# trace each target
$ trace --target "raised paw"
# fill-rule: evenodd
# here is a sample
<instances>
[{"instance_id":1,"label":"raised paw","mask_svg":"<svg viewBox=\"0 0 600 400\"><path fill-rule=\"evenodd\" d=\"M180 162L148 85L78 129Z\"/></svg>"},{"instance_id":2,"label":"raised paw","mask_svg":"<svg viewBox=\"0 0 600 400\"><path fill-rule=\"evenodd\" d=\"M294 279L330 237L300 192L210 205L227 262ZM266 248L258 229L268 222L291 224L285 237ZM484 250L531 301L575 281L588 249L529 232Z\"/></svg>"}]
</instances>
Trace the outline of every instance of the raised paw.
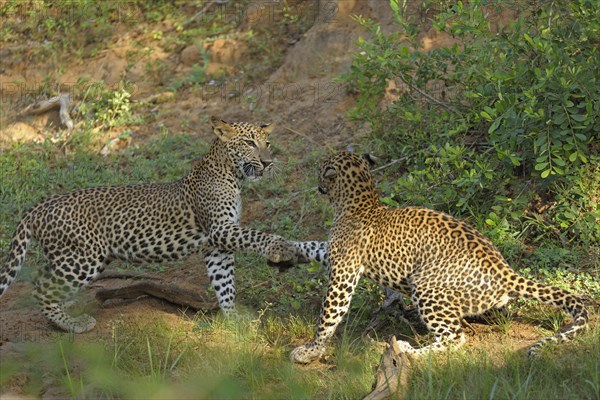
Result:
<instances>
[{"instance_id":1,"label":"raised paw","mask_svg":"<svg viewBox=\"0 0 600 400\"><path fill-rule=\"evenodd\" d=\"M281 264L285 266L293 266L297 264L297 252L295 247L292 242L290 242L283 238L279 237L275 237L271 244L269 245L267 253L267 257L269 261L273 264L277 265Z\"/></svg>"},{"instance_id":2,"label":"raised paw","mask_svg":"<svg viewBox=\"0 0 600 400\"><path fill-rule=\"evenodd\" d=\"M308 345L304 345L295 348L290 354L290 360L296 363L306 364L321 357L326 349L314 346Z\"/></svg>"}]
</instances>

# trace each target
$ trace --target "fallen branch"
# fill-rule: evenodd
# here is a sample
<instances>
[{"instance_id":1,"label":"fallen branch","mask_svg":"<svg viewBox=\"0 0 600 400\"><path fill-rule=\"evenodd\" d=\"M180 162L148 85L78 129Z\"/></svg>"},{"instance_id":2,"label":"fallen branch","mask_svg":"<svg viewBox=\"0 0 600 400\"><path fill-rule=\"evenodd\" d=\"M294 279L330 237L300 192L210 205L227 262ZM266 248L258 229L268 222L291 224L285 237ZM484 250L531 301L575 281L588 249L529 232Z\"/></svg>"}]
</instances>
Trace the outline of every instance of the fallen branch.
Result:
<instances>
[{"instance_id":1,"label":"fallen branch","mask_svg":"<svg viewBox=\"0 0 600 400\"><path fill-rule=\"evenodd\" d=\"M116 298L125 299L136 299L142 296L149 296L165 300L171 303L195 310L209 310L216 309L218 305L213 301L208 301L202 296L196 292L172 285L167 285L149 281L142 281L132 285L111 289L101 289L96 292L96 299L102 303L107 300Z\"/></svg>"},{"instance_id":2,"label":"fallen branch","mask_svg":"<svg viewBox=\"0 0 600 400\"><path fill-rule=\"evenodd\" d=\"M406 353L401 353L395 337L391 338L389 347L382 356L380 364L377 370L377 378L376 385L373 391L362 400L376 400L396 398L400 400L404 398L403 393L408 386L409 374L411 366L411 362Z\"/></svg>"},{"instance_id":3,"label":"fallen branch","mask_svg":"<svg viewBox=\"0 0 600 400\"><path fill-rule=\"evenodd\" d=\"M114 279L142 279L161 280L158 277L152 276L147 273L139 272L132 272L110 271L104 271L95 278L95 281L101 280Z\"/></svg>"},{"instance_id":4,"label":"fallen branch","mask_svg":"<svg viewBox=\"0 0 600 400\"><path fill-rule=\"evenodd\" d=\"M388 163L384 165L371 170L372 173L375 172L388 168L391 166L396 164L407 159L409 157L405 157L398 159L394 159L392 160Z\"/></svg>"},{"instance_id":5,"label":"fallen branch","mask_svg":"<svg viewBox=\"0 0 600 400\"><path fill-rule=\"evenodd\" d=\"M384 165L371 170L372 173L377 172L381 170L386 169L398 163L407 159L409 157L405 157L398 159L394 159ZM293 192L288 195L289 198L292 198L301 194L317 190L319 188L315 186L310 188L299 191Z\"/></svg>"},{"instance_id":6,"label":"fallen branch","mask_svg":"<svg viewBox=\"0 0 600 400\"><path fill-rule=\"evenodd\" d=\"M69 114L70 100L70 96L67 94L62 94L46 100L39 101L25 108L21 113L21 115L31 114L38 115L46 112L50 110L58 108L61 122L70 132L73 128L74 124Z\"/></svg>"}]
</instances>

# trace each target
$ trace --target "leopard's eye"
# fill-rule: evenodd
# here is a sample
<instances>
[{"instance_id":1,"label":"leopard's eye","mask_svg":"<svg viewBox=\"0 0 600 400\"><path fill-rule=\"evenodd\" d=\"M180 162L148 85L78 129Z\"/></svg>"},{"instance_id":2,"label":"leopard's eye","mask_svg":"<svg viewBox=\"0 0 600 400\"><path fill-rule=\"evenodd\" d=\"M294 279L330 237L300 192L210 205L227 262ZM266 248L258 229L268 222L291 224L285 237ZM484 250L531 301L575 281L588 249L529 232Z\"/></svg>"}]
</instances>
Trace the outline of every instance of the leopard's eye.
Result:
<instances>
[{"instance_id":1,"label":"leopard's eye","mask_svg":"<svg viewBox=\"0 0 600 400\"><path fill-rule=\"evenodd\" d=\"M245 140L246 144L247 144L252 147L257 147L255 142L251 140Z\"/></svg>"}]
</instances>

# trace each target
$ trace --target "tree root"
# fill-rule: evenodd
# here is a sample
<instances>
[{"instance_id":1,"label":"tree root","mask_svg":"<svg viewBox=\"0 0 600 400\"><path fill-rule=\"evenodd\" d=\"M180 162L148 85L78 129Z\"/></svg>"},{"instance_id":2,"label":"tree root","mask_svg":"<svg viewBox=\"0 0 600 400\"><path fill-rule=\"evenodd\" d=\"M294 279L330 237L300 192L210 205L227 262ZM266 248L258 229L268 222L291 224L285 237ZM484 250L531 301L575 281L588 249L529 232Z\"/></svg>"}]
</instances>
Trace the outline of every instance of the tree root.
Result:
<instances>
[{"instance_id":1,"label":"tree root","mask_svg":"<svg viewBox=\"0 0 600 400\"><path fill-rule=\"evenodd\" d=\"M404 393L407 389L411 365L411 361L406 353L401 353L395 337L391 337L389 348L383 354L377 370L377 379L375 387L373 391L362 400L400 399L404 399Z\"/></svg>"},{"instance_id":2,"label":"tree root","mask_svg":"<svg viewBox=\"0 0 600 400\"><path fill-rule=\"evenodd\" d=\"M125 299L136 299L143 296L149 296L167 301L174 304L187 308L195 310L208 310L217 309L218 307L215 301L208 301L201 295L196 292L173 285L164 284L157 282L147 280L143 280L134 284L118 288L108 288L99 289L96 293L96 299L101 303L107 300L116 298Z\"/></svg>"},{"instance_id":3,"label":"tree root","mask_svg":"<svg viewBox=\"0 0 600 400\"><path fill-rule=\"evenodd\" d=\"M160 278L151 275L147 273L141 272L116 271L111 270L106 270L108 271L104 271L97 276L94 281L113 279L143 279L156 280L160 280Z\"/></svg>"},{"instance_id":4,"label":"tree root","mask_svg":"<svg viewBox=\"0 0 600 400\"><path fill-rule=\"evenodd\" d=\"M52 109L58 108L61 123L65 125L70 132L73 129L74 125L69 113L70 103L70 98L69 94L61 94L46 100L42 100L28 106L20 113L21 115L32 114L36 115L44 113Z\"/></svg>"}]
</instances>

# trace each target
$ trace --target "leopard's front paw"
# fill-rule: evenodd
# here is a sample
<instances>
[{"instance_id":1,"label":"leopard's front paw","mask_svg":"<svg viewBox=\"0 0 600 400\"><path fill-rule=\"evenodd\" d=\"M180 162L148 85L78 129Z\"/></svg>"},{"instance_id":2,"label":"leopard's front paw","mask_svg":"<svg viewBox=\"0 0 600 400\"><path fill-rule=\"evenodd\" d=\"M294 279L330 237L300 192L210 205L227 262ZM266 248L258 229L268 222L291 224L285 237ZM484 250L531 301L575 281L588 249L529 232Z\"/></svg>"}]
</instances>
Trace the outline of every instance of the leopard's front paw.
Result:
<instances>
[{"instance_id":1,"label":"leopard's front paw","mask_svg":"<svg viewBox=\"0 0 600 400\"><path fill-rule=\"evenodd\" d=\"M70 318L68 323L63 326L59 325L62 328L70 332L77 333L84 333L89 331L93 329L96 324L96 320L92 316L85 314L78 315L80 316Z\"/></svg>"},{"instance_id":2,"label":"leopard's front paw","mask_svg":"<svg viewBox=\"0 0 600 400\"><path fill-rule=\"evenodd\" d=\"M290 354L290 360L296 363L306 364L321 357L325 351L325 347L320 347L308 345L304 345L295 348Z\"/></svg>"},{"instance_id":3,"label":"leopard's front paw","mask_svg":"<svg viewBox=\"0 0 600 400\"><path fill-rule=\"evenodd\" d=\"M409 342L404 341L400 340L397 340L397 343L398 347L397 351L404 353L410 353L414 352L414 349Z\"/></svg>"},{"instance_id":4,"label":"leopard's front paw","mask_svg":"<svg viewBox=\"0 0 600 400\"><path fill-rule=\"evenodd\" d=\"M293 243L281 237L276 236L271 244L269 245L267 255L266 255L271 264L274 264L281 267L281 266L290 267L296 265L298 261L297 252L296 248Z\"/></svg>"}]
</instances>

